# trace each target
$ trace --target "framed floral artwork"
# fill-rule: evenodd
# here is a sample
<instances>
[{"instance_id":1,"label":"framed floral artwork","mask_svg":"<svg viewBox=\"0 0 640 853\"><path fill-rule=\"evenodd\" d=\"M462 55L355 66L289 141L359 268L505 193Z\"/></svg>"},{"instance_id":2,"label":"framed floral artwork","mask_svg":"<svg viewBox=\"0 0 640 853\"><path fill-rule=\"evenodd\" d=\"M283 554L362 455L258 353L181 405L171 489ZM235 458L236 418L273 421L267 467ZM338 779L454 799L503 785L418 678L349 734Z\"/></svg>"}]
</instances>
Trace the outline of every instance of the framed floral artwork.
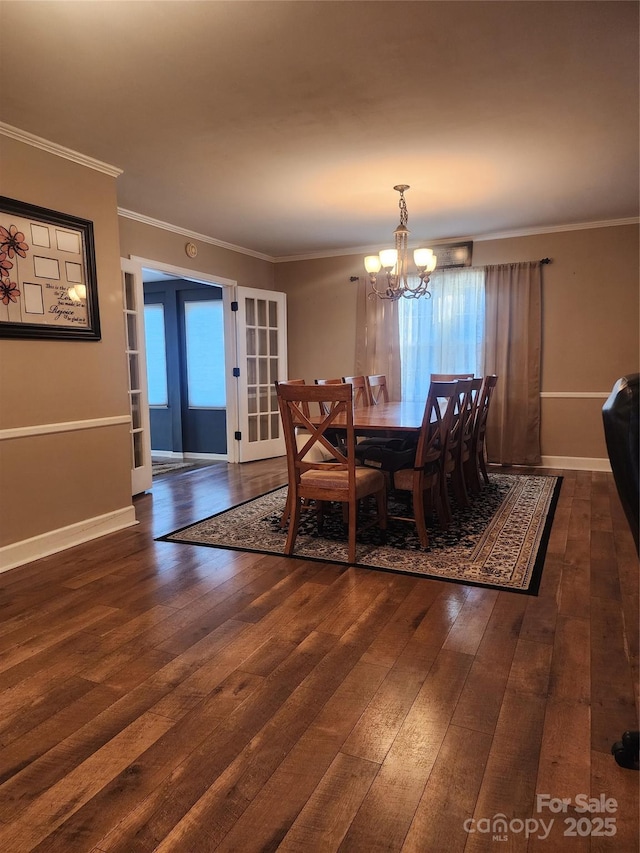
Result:
<instances>
[{"instance_id":1,"label":"framed floral artwork","mask_svg":"<svg viewBox=\"0 0 640 853\"><path fill-rule=\"evenodd\" d=\"M0 196L0 338L26 338L84 340L100 340L99 310L97 292L93 224L89 221Z\"/></svg>"}]
</instances>

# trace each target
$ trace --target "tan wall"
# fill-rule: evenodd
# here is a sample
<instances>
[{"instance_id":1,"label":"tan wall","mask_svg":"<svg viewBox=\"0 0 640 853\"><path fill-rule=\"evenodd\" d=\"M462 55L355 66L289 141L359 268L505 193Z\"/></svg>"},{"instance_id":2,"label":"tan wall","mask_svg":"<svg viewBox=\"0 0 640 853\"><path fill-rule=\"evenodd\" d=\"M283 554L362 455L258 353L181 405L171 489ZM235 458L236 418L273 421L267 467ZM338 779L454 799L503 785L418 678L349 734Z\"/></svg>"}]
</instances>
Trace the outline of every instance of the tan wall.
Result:
<instances>
[{"instance_id":1,"label":"tan wall","mask_svg":"<svg viewBox=\"0 0 640 853\"><path fill-rule=\"evenodd\" d=\"M606 457L600 408L617 377L639 369L639 347L638 226L625 225L478 242L474 246L473 265L513 262L551 257L553 262L543 268L542 454L548 457L583 457L601 459ZM276 288L287 292L289 316L289 373L309 381L316 377L350 375L355 368L355 285L348 280L351 275L363 275L363 256L349 256L276 264ZM601 393L602 397L544 397L549 392L571 394Z\"/></svg>"},{"instance_id":2,"label":"tan wall","mask_svg":"<svg viewBox=\"0 0 640 853\"><path fill-rule=\"evenodd\" d=\"M90 220L94 223L98 294L102 338L99 342L0 339L0 431L128 415L128 402L118 244L116 181L113 177L0 135L0 160L2 164L2 193L8 197ZM10 544L94 517L131 507L129 427L117 425L85 430L11 438L0 436L0 494L2 502L0 546Z\"/></svg>"},{"instance_id":3,"label":"tan wall","mask_svg":"<svg viewBox=\"0 0 640 853\"><path fill-rule=\"evenodd\" d=\"M308 383L316 378L333 378L353 374L355 367L355 325L357 284L349 281L350 276L362 274L362 257L353 255L304 261L295 261L277 264L275 271L275 288L287 293L289 377L304 378Z\"/></svg>"},{"instance_id":4,"label":"tan wall","mask_svg":"<svg viewBox=\"0 0 640 853\"><path fill-rule=\"evenodd\" d=\"M242 286L264 289L274 289L274 265L270 262L201 241L195 240L145 223L119 216L120 248L123 257L135 256L185 269L233 280ZM189 258L184 250L187 242L194 242L199 250L196 259Z\"/></svg>"}]
</instances>

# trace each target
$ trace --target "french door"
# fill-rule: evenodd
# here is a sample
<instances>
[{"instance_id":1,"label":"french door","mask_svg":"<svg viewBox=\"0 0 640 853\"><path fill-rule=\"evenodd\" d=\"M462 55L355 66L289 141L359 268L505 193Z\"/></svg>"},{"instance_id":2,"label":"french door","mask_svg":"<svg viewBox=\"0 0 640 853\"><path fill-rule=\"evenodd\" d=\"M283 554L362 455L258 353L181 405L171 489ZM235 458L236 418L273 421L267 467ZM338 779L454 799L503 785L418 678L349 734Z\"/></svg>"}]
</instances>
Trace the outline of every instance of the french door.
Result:
<instances>
[{"instance_id":1,"label":"french door","mask_svg":"<svg viewBox=\"0 0 640 853\"><path fill-rule=\"evenodd\" d=\"M286 297L285 293L242 287L236 287L237 312L236 336L237 346L238 411L237 456L240 462L285 455L285 446L274 381L287 379Z\"/></svg>"},{"instance_id":2,"label":"french door","mask_svg":"<svg viewBox=\"0 0 640 853\"><path fill-rule=\"evenodd\" d=\"M126 339L126 351L129 367L129 398L131 414L132 478L132 495L151 489L152 481L151 448L146 363L142 266L148 267L196 281L210 282L222 288L224 312L224 340L227 417L227 457L230 462L242 462L285 455L285 447L274 384L276 380L287 378L286 294L279 292L241 287L228 280L177 268L136 257L132 259L121 259Z\"/></svg>"},{"instance_id":3,"label":"french door","mask_svg":"<svg viewBox=\"0 0 640 853\"><path fill-rule=\"evenodd\" d=\"M132 496L152 488L152 474L151 449L145 351L144 312L142 273L140 265L133 261L122 258L121 263L124 313L125 343L128 366L128 387L131 422L130 430L131 438L131 466Z\"/></svg>"}]
</instances>

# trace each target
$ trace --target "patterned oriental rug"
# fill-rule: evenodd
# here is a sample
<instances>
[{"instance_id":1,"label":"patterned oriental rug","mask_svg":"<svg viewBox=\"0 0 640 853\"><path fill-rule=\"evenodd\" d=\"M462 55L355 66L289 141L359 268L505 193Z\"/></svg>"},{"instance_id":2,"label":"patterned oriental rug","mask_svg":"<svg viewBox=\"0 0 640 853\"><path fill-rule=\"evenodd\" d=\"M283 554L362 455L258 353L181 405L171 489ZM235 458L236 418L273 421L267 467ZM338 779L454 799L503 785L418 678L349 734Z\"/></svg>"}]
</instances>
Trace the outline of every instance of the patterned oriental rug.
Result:
<instances>
[{"instance_id":1,"label":"patterned oriental rug","mask_svg":"<svg viewBox=\"0 0 640 853\"><path fill-rule=\"evenodd\" d=\"M413 524L390 519L386 542L376 526L358 533L356 567L390 571L529 594L537 594L551 526L562 478L553 476L514 474L490 474L490 485L465 509L457 509L452 500L453 522L447 531L441 530L436 521L428 525L429 548L422 550ZM283 554L287 530L278 526L288 492L286 486L163 536L159 540L268 554ZM346 535L340 506L334 511L325 513L323 536L318 535L315 513L303 512L293 557L347 565ZM389 499L391 513L407 514L407 506L391 495Z\"/></svg>"},{"instance_id":2,"label":"patterned oriental rug","mask_svg":"<svg viewBox=\"0 0 640 853\"><path fill-rule=\"evenodd\" d=\"M195 463L178 461L176 462L152 461L152 476L155 476L183 469L194 467Z\"/></svg>"}]
</instances>

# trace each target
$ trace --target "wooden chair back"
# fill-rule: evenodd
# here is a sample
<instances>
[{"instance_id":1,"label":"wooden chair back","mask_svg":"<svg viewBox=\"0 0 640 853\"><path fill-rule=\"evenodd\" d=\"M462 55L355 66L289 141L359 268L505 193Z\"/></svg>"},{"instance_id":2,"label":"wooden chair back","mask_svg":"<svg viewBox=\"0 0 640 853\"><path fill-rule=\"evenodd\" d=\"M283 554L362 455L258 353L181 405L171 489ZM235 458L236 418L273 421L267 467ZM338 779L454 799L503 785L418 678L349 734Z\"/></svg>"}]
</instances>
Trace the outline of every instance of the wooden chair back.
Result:
<instances>
[{"instance_id":1,"label":"wooden chair back","mask_svg":"<svg viewBox=\"0 0 640 853\"><path fill-rule=\"evenodd\" d=\"M464 463L470 457L474 418L474 404L473 391L474 379L462 379L456 380L457 390L457 399L454 409L449 446L444 468L446 474L450 475L452 488L459 506L469 506L469 499L467 485L465 478Z\"/></svg>"},{"instance_id":2,"label":"wooden chair back","mask_svg":"<svg viewBox=\"0 0 640 853\"><path fill-rule=\"evenodd\" d=\"M341 378L336 378L334 379L315 379L314 381L315 385L322 386L326 386L340 384L344 384ZM326 415L330 410L329 403L319 399L318 403L320 410L321 415Z\"/></svg>"},{"instance_id":3,"label":"wooden chair back","mask_svg":"<svg viewBox=\"0 0 640 853\"><path fill-rule=\"evenodd\" d=\"M350 472L355 466L353 419L353 388L342 383L334 384L328 389L320 385L309 386L284 382L277 384L277 392L285 439L290 482L299 483L302 474L312 469ZM345 442L346 454L340 449L331 444L326 434L332 427L337 417L345 413L345 425L340 427L345 430ZM310 403L322 403L329 405L329 411L322 413L320 424L313 424L309 418ZM311 449L316 446L321 447L332 455L331 461L309 461ZM297 431L302 426L309 438L300 446L296 439Z\"/></svg>"},{"instance_id":4,"label":"wooden chair back","mask_svg":"<svg viewBox=\"0 0 640 853\"><path fill-rule=\"evenodd\" d=\"M351 376L342 378L343 383L350 384L353 386L353 403L355 409L364 407L368 407L371 403L369 388L366 377L362 375L360 376Z\"/></svg>"},{"instance_id":5,"label":"wooden chair back","mask_svg":"<svg viewBox=\"0 0 640 853\"><path fill-rule=\"evenodd\" d=\"M479 470L482 474L485 484L489 482L486 468L485 453L485 443L487 419L491 401L498 379L497 375L493 374L485 376L478 397L476 421L472 445L472 453L476 458Z\"/></svg>"},{"instance_id":6,"label":"wooden chair back","mask_svg":"<svg viewBox=\"0 0 640 853\"><path fill-rule=\"evenodd\" d=\"M455 381L435 381L430 384L417 446L414 469L425 470L435 462L441 465L450 447L454 415L459 404L460 395Z\"/></svg>"},{"instance_id":7,"label":"wooden chair back","mask_svg":"<svg viewBox=\"0 0 640 853\"><path fill-rule=\"evenodd\" d=\"M422 548L428 547L428 534L425 521L425 510L428 502L437 514L441 527L446 528L452 520L446 490L446 476L444 470L444 462L447 456L454 413L460 399L456 381L442 382L431 382L426 402L413 466L396 471L394 475L394 488L401 490L410 491L412 495L413 516L410 518L402 516L391 516L406 521L414 521Z\"/></svg>"},{"instance_id":8,"label":"wooden chair back","mask_svg":"<svg viewBox=\"0 0 640 853\"><path fill-rule=\"evenodd\" d=\"M456 397L448 446L449 456L446 467L449 470L454 467L461 446L467 413L470 407L471 388L472 378L454 380L456 383L455 393Z\"/></svg>"},{"instance_id":9,"label":"wooden chair back","mask_svg":"<svg viewBox=\"0 0 640 853\"><path fill-rule=\"evenodd\" d=\"M276 384L283 384L283 382L290 385L299 386L305 386L306 384L305 379L288 379ZM301 405L301 409L308 419L310 416L310 411L308 403L302 400Z\"/></svg>"},{"instance_id":10,"label":"wooden chair back","mask_svg":"<svg viewBox=\"0 0 640 853\"><path fill-rule=\"evenodd\" d=\"M371 375L366 377L367 383L369 387L369 394L372 405L376 405L381 402L389 402L389 397L388 388L385 375Z\"/></svg>"},{"instance_id":11,"label":"wooden chair back","mask_svg":"<svg viewBox=\"0 0 640 853\"><path fill-rule=\"evenodd\" d=\"M462 433L461 455L463 463L468 459L472 449L473 438L478 410L479 397L483 382L483 378L479 377L471 380L471 391L467 401L467 407L465 415Z\"/></svg>"}]
</instances>

